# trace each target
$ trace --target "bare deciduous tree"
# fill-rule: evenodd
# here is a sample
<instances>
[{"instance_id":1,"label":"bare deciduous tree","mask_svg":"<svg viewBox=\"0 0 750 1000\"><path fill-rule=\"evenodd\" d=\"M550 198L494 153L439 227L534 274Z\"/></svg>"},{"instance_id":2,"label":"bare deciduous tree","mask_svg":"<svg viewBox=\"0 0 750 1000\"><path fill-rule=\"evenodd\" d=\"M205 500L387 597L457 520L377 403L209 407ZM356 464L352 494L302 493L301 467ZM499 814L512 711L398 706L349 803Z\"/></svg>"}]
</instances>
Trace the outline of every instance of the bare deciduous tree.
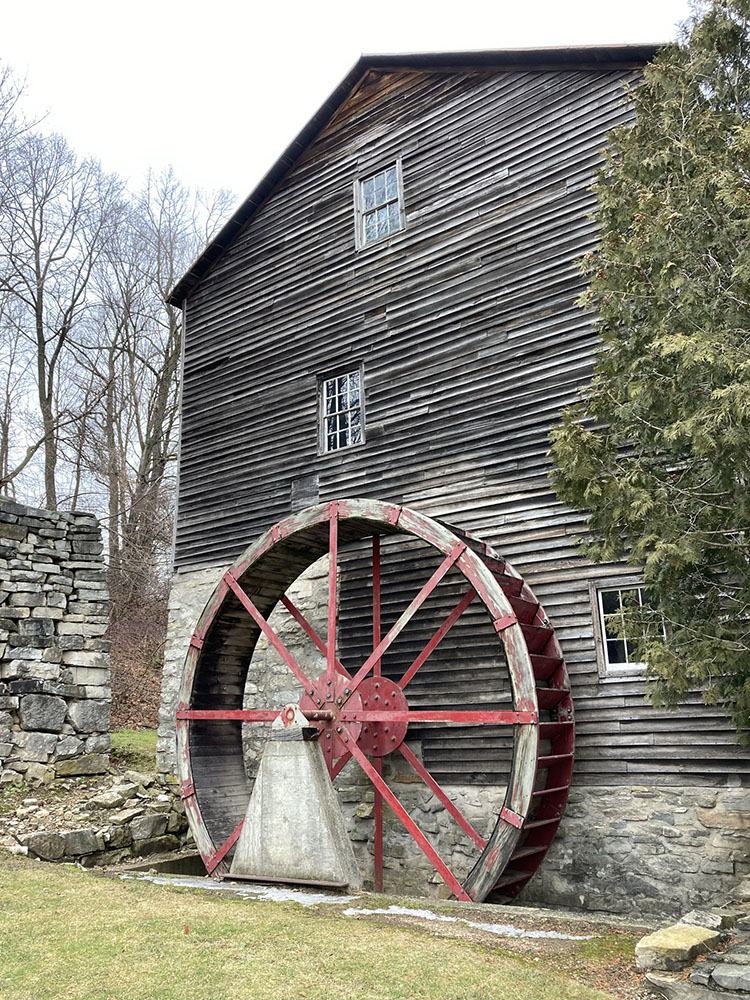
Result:
<instances>
[{"instance_id":1,"label":"bare deciduous tree","mask_svg":"<svg viewBox=\"0 0 750 1000\"><path fill-rule=\"evenodd\" d=\"M92 274L117 223L122 190L121 181L104 173L96 160L79 161L62 136L26 132L0 150L0 291L13 299L17 307L18 330L30 346L34 356L36 393L41 420L41 439L35 448L42 448L45 501L49 510L57 508L57 475L59 426L77 418L78 400L66 392L67 386L58 376L72 355L77 328L84 319Z\"/></svg>"}]
</instances>

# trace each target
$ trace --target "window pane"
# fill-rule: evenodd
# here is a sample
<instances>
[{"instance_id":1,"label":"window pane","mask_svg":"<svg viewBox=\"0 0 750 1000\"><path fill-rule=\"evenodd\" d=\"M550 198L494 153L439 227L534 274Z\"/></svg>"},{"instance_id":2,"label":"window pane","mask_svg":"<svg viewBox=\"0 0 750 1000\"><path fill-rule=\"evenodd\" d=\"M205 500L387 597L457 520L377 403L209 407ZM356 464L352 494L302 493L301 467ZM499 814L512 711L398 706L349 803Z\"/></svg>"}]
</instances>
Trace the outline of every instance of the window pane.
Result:
<instances>
[{"instance_id":1,"label":"window pane","mask_svg":"<svg viewBox=\"0 0 750 1000\"><path fill-rule=\"evenodd\" d=\"M613 615L605 616L604 621L605 637L616 639L620 637L622 625L622 618L621 614L617 614Z\"/></svg>"},{"instance_id":2,"label":"window pane","mask_svg":"<svg viewBox=\"0 0 750 1000\"><path fill-rule=\"evenodd\" d=\"M389 231L392 232L399 230L401 225L400 220L400 214L398 201L392 203L388 206L389 218Z\"/></svg>"},{"instance_id":3,"label":"window pane","mask_svg":"<svg viewBox=\"0 0 750 1000\"><path fill-rule=\"evenodd\" d=\"M638 662L639 659L636 651L634 643L631 641L626 641L625 645L626 647L626 654L628 662Z\"/></svg>"},{"instance_id":4,"label":"window pane","mask_svg":"<svg viewBox=\"0 0 750 1000\"><path fill-rule=\"evenodd\" d=\"M386 199L396 198L398 194L397 177L397 171L395 166L388 169L385 173Z\"/></svg>"},{"instance_id":5,"label":"window pane","mask_svg":"<svg viewBox=\"0 0 750 1000\"><path fill-rule=\"evenodd\" d=\"M376 203L375 198L375 192L374 179L369 179L362 182L362 201L364 209L366 210L374 208Z\"/></svg>"},{"instance_id":6,"label":"window pane","mask_svg":"<svg viewBox=\"0 0 750 1000\"><path fill-rule=\"evenodd\" d=\"M335 450L336 446L336 435L332 433L327 436L327 441L326 450L329 451Z\"/></svg>"},{"instance_id":7,"label":"window pane","mask_svg":"<svg viewBox=\"0 0 750 1000\"><path fill-rule=\"evenodd\" d=\"M352 413L351 422L351 444L358 444L362 442L361 411L357 410Z\"/></svg>"},{"instance_id":8,"label":"window pane","mask_svg":"<svg viewBox=\"0 0 750 1000\"><path fill-rule=\"evenodd\" d=\"M359 384L350 383L349 396L349 407L358 407L360 403L360 393Z\"/></svg>"},{"instance_id":9,"label":"window pane","mask_svg":"<svg viewBox=\"0 0 750 1000\"><path fill-rule=\"evenodd\" d=\"M625 644L622 640L608 640L606 644L607 648L607 656L609 664L619 664L626 663Z\"/></svg>"},{"instance_id":10,"label":"window pane","mask_svg":"<svg viewBox=\"0 0 750 1000\"><path fill-rule=\"evenodd\" d=\"M603 612L605 615L610 614L619 610L619 591L613 590L601 592L601 600Z\"/></svg>"},{"instance_id":11,"label":"window pane","mask_svg":"<svg viewBox=\"0 0 750 1000\"><path fill-rule=\"evenodd\" d=\"M382 173L375 176L374 180L375 194L375 204L380 205L386 200L386 195L385 174Z\"/></svg>"},{"instance_id":12,"label":"window pane","mask_svg":"<svg viewBox=\"0 0 750 1000\"><path fill-rule=\"evenodd\" d=\"M388 211L387 207L377 209L377 236L382 236L387 235L389 231L388 226Z\"/></svg>"},{"instance_id":13,"label":"window pane","mask_svg":"<svg viewBox=\"0 0 750 1000\"><path fill-rule=\"evenodd\" d=\"M376 213L374 212L364 216L364 236L365 242L369 242L377 237L377 224Z\"/></svg>"}]
</instances>

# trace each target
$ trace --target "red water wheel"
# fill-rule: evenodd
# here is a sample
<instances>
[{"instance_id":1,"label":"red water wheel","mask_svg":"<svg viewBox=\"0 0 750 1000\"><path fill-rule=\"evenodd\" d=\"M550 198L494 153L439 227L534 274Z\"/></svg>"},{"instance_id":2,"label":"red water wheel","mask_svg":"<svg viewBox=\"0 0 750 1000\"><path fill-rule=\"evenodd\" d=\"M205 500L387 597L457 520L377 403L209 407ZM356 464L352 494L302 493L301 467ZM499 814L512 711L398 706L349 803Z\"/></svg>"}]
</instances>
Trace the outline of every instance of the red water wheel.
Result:
<instances>
[{"instance_id":1,"label":"red water wheel","mask_svg":"<svg viewBox=\"0 0 750 1000\"><path fill-rule=\"evenodd\" d=\"M458 899L513 898L537 869L555 834L568 793L573 761L573 714L568 678L559 645L538 601L516 571L482 542L405 507L367 500L338 500L306 510L276 524L225 573L202 614L192 638L183 671L177 715L178 765L181 790L194 838L209 872L218 877L226 876L251 792L243 758L242 724L273 721L282 706L245 710L243 700L248 668L259 636L264 634L301 686L300 709L316 728L331 777L335 777L352 758L374 785L374 888L382 888L383 852L383 803L384 799ZM445 736L457 731L507 735L511 752L503 801L489 803L498 819L487 839L480 835L407 743L410 727L420 729L442 725ZM410 684L469 606L483 607L482 619L497 652L490 669L505 672L509 707L478 706L469 691L463 703L445 709L409 707ZM399 753L468 837L476 853L476 864L460 883L383 778L383 757ZM344 667L336 649L340 548L371 543L371 599L367 611L372 621L372 650L363 661ZM426 543L441 561L388 629L381 624L381 537L399 535ZM390 648L449 575L462 596L419 652L397 677L382 670ZM304 570L329 552L327 636L322 638L285 593ZM326 669L317 676L308 676L267 620L280 601L325 658Z\"/></svg>"}]
</instances>

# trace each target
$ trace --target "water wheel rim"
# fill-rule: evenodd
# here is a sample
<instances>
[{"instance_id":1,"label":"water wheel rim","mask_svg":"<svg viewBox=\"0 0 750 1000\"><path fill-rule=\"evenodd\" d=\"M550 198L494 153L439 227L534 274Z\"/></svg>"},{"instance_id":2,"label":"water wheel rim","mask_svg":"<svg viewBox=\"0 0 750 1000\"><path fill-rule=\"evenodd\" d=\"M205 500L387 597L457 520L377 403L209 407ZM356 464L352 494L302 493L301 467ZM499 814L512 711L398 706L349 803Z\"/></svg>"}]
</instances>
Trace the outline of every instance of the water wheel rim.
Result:
<instances>
[{"instance_id":1,"label":"water wheel rim","mask_svg":"<svg viewBox=\"0 0 750 1000\"><path fill-rule=\"evenodd\" d=\"M478 554L452 529L408 507L369 500L349 499L320 504L280 521L247 548L223 576L206 605L190 641L182 673L177 714L178 776L194 840L210 871L215 874L226 872L226 859L240 833L242 805L249 795L241 750L240 718L245 675L235 664L234 693L219 711L206 707L206 683L227 635L236 640L237 631L225 625L224 633L217 625L236 610L237 596L261 624L299 574L328 551L335 566L338 541L393 534L411 536L426 542L459 568L488 612L504 649L513 707L521 720L513 722L513 760L507 790L494 828L468 877L460 884L423 849L458 898L483 899L492 891L517 846L534 801L539 747L539 722L536 681L526 638L508 597ZM233 726L235 751L233 767L226 762L219 789L206 772L204 756L193 753L201 728L210 721L215 725ZM329 624L335 636L335 573L329 574ZM227 796L226 808L207 816L205 806L218 791ZM251 628L245 637L248 665L258 637ZM327 668L335 672L335 652L328 651ZM364 761L354 754L375 784L378 777L368 772ZM233 742L224 730L224 750ZM413 829L408 830L422 846Z\"/></svg>"}]
</instances>

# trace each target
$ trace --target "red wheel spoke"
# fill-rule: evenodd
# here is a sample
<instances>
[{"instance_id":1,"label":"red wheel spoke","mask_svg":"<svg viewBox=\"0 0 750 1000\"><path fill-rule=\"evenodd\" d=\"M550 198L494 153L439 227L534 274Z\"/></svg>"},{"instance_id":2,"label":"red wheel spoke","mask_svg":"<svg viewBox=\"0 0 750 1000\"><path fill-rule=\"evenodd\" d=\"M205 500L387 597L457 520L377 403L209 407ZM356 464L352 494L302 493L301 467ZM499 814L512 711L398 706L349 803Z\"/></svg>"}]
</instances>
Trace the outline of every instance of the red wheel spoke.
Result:
<instances>
[{"instance_id":1,"label":"red wheel spoke","mask_svg":"<svg viewBox=\"0 0 750 1000\"><path fill-rule=\"evenodd\" d=\"M351 753L345 752L336 762L331 771L331 779L333 780L341 771L351 758Z\"/></svg>"},{"instance_id":2,"label":"red wheel spoke","mask_svg":"<svg viewBox=\"0 0 750 1000\"><path fill-rule=\"evenodd\" d=\"M373 604L373 649L377 649L381 639L381 595L380 591L381 575L380 542L380 536L374 535L372 539L372 554ZM381 672L381 661L379 657L373 665L373 674L379 676Z\"/></svg>"},{"instance_id":3,"label":"red wheel spoke","mask_svg":"<svg viewBox=\"0 0 750 1000\"><path fill-rule=\"evenodd\" d=\"M309 622L288 597L284 595L281 600L282 603L292 616L300 625L319 650L327 656L328 647L313 628ZM345 677L350 678L350 674L338 659L335 660L336 669Z\"/></svg>"},{"instance_id":4,"label":"red wheel spoke","mask_svg":"<svg viewBox=\"0 0 750 1000\"><path fill-rule=\"evenodd\" d=\"M413 753L406 744L402 743L398 749L407 761L453 817L465 832L482 851L486 846L486 842L477 832L469 822L462 814L429 772Z\"/></svg>"},{"instance_id":5,"label":"red wheel spoke","mask_svg":"<svg viewBox=\"0 0 750 1000\"><path fill-rule=\"evenodd\" d=\"M328 679L332 681L335 673L336 661L336 623L337 601L337 560L338 538L338 502L334 500L330 505L329 544L329 581L328 614L327 653L327 671Z\"/></svg>"},{"instance_id":6,"label":"red wheel spoke","mask_svg":"<svg viewBox=\"0 0 750 1000\"><path fill-rule=\"evenodd\" d=\"M459 542L454 546L441 564L410 604L376 647L353 678L351 687L355 689L363 678L367 675L374 664L380 661L383 655L432 592L461 555L465 551L466 547L464 543Z\"/></svg>"},{"instance_id":7,"label":"red wheel spoke","mask_svg":"<svg viewBox=\"0 0 750 1000\"><path fill-rule=\"evenodd\" d=\"M229 709L207 710L184 709L177 711L177 720L205 720L228 721L257 722L272 722L279 716L281 709L259 709L239 710ZM333 712L326 710L306 711L304 714L309 721L326 721L333 718Z\"/></svg>"},{"instance_id":8,"label":"red wheel spoke","mask_svg":"<svg viewBox=\"0 0 750 1000\"><path fill-rule=\"evenodd\" d=\"M398 684L403 690L422 665L432 653L461 615L471 603L477 595L474 588L470 588L436 632L416 659L404 674Z\"/></svg>"},{"instance_id":9,"label":"red wheel spoke","mask_svg":"<svg viewBox=\"0 0 750 1000\"><path fill-rule=\"evenodd\" d=\"M348 710L344 708L338 715L343 722L365 722L450 723L468 725L488 724L501 725L534 724L539 720L536 712L497 711L482 711L424 710L413 711L409 710Z\"/></svg>"},{"instance_id":10,"label":"red wheel spoke","mask_svg":"<svg viewBox=\"0 0 750 1000\"><path fill-rule=\"evenodd\" d=\"M426 856L457 898L464 901L471 901L470 897L463 889L453 874L419 828L414 822L378 772L365 755L357 746L354 740L349 735L347 741L353 756L389 805Z\"/></svg>"},{"instance_id":11,"label":"red wheel spoke","mask_svg":"<svg viewBox=\"0 0 750 1000\"><path fill-rule=\"evenodd\" d=\"M204 858L204 863L209 874L213 873L228 852L238 839L244 824L244 817L243 819L221 846L211 855L207 858Z\"/></svg>"},{"instance_id":12,"label":"red wheel spoke","mask_svg":"<svg viewBox=\"0 0 750 1000\"><path fill-rule=\"evenodd\" d=\"M374 891L383 892L383 796L377 785L374 790ZM382 781L382 757L374 757L373 764Z\"/></svg>"},{"instance_id":13,"label":"red wheel spoke","mask_svg":"<svg viewBox=\"0 0 750 1000\"><path fill-rule=\"evenodd\" d=\"M234 593L242 605L250 614L295 676L305 689L312 688L311 682L282 641L235 579L230 573L226 573L223 578Z\"/></svg>"}]
</instances>

